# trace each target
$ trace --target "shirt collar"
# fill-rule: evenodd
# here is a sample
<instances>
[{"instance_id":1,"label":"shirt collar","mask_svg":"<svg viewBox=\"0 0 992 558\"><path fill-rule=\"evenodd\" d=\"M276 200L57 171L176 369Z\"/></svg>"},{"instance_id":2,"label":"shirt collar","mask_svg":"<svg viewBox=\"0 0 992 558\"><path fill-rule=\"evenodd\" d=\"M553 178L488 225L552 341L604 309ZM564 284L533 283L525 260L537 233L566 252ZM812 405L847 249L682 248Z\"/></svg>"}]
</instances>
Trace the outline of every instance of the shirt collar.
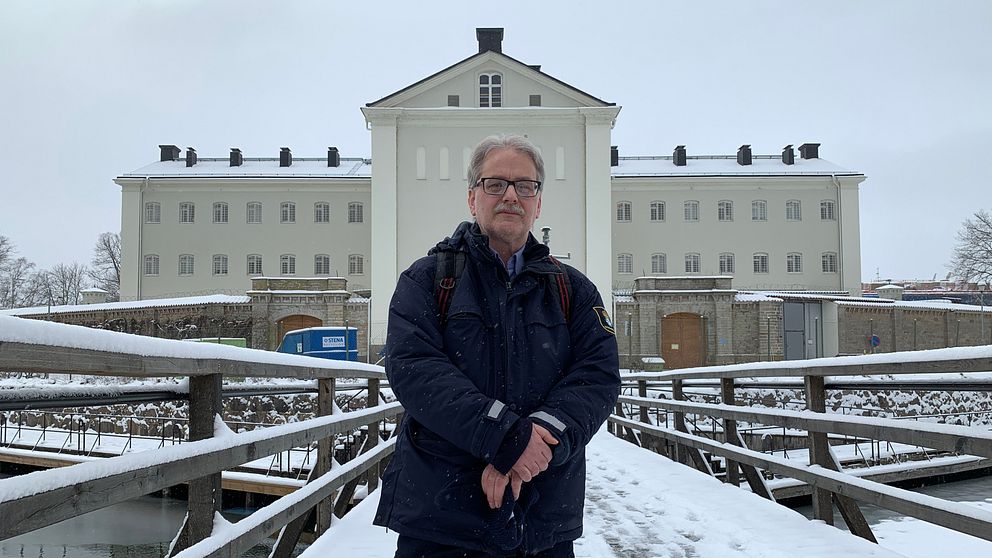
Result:
<instances>
[{"instance_id":1,"label":"shirt collar","mask_svg":"<svg viewBox=\"0 0 992 558\"><path fill-rule=\"evenodd\" d=\"M506 270L510 279L513 279L515 276L523 267L524 260L523 253L526 246L526 244L513 254L505 264ZM502 258L495 249L491 249L497 260L502 262Z\"/></svg>"}]
</instances>

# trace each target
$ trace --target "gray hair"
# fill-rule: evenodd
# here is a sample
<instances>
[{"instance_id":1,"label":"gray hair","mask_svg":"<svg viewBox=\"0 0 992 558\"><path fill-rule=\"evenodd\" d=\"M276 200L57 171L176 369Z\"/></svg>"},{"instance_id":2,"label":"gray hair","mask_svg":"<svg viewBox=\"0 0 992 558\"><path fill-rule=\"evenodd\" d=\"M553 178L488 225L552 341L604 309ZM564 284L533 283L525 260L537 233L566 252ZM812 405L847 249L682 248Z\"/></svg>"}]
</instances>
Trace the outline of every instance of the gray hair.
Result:
<instances>
[{"instance_id":1,"label":"gray hair","mask_svg":"<svg viewBox=\"0 0 992 558\"><path fill-rule=\"evenodd\" d=\"M506 135L493 135L482 140L475 148L472 154L468 171L468 183L470 189L474 187L480 178L483 165L490 152L496 149L510 149L529 156L532 160L536 168L538 181L544 182L545 172L543 159L537 147L529 140L523 136L510 134Z\"/></svg>"}]
</instances>

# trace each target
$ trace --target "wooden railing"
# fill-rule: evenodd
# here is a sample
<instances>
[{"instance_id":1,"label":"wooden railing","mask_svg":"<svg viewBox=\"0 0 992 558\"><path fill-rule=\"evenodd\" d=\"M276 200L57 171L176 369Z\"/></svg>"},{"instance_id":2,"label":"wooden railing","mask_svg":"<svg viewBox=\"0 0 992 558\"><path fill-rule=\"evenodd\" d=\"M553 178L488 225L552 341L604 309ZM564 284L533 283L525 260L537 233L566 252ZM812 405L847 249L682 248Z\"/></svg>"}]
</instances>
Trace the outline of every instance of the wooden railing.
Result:
<instances>
[{"instance_id":1,"label":"wooden railing","mask_svg":"<svg viewBox=\"0 0 992 558\"><path fill-rule=\"evenodd\" d=\"M828 433L901 443L976 456L992 467L992 429L952 425L826 413L826 377L962 373L969 385L992 383L988 376L975 373L992 371L992 346L986 346L827 359L706 367L667 372L627 374L623 380L637 384L638 396L620 396L617 413L609 418L614 433L713 476L711 466L703 451L726 459L726 481L739 485L741 472L753 492L774 501L761 470L803 481L812 487L813 517L832 524L834 503L853 534L876 541L855 500L865 502L987 540L992 540L992 512L889 486L847 474L842 469L827 440ZM808 432L809 466L784 458L748 449L737 429L737 421L804 430ZM737 395L746 385L740 378L802 378L807 410L793 411L777 408L740 406ZM688 401L684 391L686 381L718 379L721 404ZM689 432L686 425L686 414L722 420L723 442ZM673 414L673 428L661 425L649 415L651 408ZM648 397L649 385L671 391L671 398ZM623 407L636 409L636 421L623 413ZM914 382L915 389L925 389L925 384ZM942 388L947 385L946 378L940 378Z\"/></svg>"},{"instance_id":2,"label":"wooden railing","mask_svg":"<svg viewBox=\"0 0 992 558\"><path fill-rule=\"evenodd\" d=\"M315 514L318 535L329 527L332 510L342 516L361 476L366 475L370 491L375 488L382 461L393 452L394 440L381 441L379 424L388 419L398 420L403 408L397 403L380 405L380 383L385 377L382 367L234 348L152 339L135 342L135 335L90 331L72 343L54 343L51 339L76 338L81 328L0 317L0 371L85 374L130 377L185 377L189 379L190 443L121 456L0 480L0 541L95 510L183 483L189 483L188 513L172 549L172 556L237 556L274 533L280 533L272 556L290 556L308 519ZM318 418L236 434L218 425L224 377L305 378L317 380ZM319 450L306 485L233 525L215 524L215 513L221 509L221 471L316 441ZM334 414L335 379L361 378L368 379L368 408L358 411ZM360 456L340 467L330 470L334 437L364 428L368 433ZM137 349L105 350L116 342Z\"/></svg>"}]
</instances>

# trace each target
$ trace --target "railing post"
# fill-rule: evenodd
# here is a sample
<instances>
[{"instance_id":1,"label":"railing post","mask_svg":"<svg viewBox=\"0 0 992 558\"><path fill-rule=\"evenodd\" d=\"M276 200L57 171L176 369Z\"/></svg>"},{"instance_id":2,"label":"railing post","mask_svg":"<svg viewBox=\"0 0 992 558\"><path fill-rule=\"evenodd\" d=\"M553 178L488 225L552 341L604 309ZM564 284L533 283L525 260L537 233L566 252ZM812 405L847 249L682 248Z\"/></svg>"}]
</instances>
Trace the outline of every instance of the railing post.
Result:
<instances>
[{"instance_id":1,"label":"railing post","mask_svg":"<svg viewBox=\"0 0 992 558\"><path fill-rule=\"evenodd\" d=\"M722 403L730 405L735 405L734 383L734 378L723 378L721 381L721 397ZM730 419L724 419L724 442L729 444L738 445L738 433L736 420ZM726 459L726 481L736 486L740 486L740 470L737 462Z\"/></svg>"},{"instance_id":2,"label":"railing post","mask_svg":"<svg viewBox=\"0 0 992 558\"><path fill-rule=\"evenodd\" d=\"M685 400L683 389L683 382L680 378L672 381L672 395L674 400L681 401ZM686 453L688 447L676 442L675 446L675 460L680 463L688 465L689 463ZM685 421L685 413L677 410L674 414L674 422L676 431L687 432Z\"/></svg>"},{"instance_id":3,"label":"railing post","mask_svg":"<svg viewBox=\"0 0 992 558\"><path fill-rule=\"evenodd\" d=\"M642 431L640 438L641 442L641 446L656 452L658 451L658 440L651 436L645 435ZM645 406L641 405L639 408L639 421L646 424L650 424L649 415L649 409ZM639 379L637 382L638 386L638 397L647 398L647 381L643 379Z\"/></svg>"},{"instance_id":4,"label":"railing post","mask_svg":"<svg viewBox=\"0 0 992 558\"><path fill-rule=\"evenodd\" d=\"M380 379L368 379L368 391L367 408L375 407L379 405L380 393ZM369 451L380 443L380 430L378 422L368 424L368 447ZM367 491L370 493L376 489L378 485L379 476L381 469L381 462L368 471Z\"/></svg>"},{"instance_id":5,"label":"railing post","mask_svg":"<svg viewBox=\"0 0 992 558\"><path fill-rule=\"evenodd\" d=\"M809 431L808 435L809 439L809 463L829 468L832 463L828 445L827 433ZM824 378L820 376L805 376L804 380L807 409L816 412L825 412L825 395ZM813 517L833 526L833 513L831 493L823 489L812 487L812 495Z\"/></svg>"},{"instance_id":6,"label":"railing post","mask_svg":"<svg viewBox=\"0 0 992 558\"><path fill-rule=\"evenodd\" d=\"M180 552L211 535L215 513L221 510L221 471L190 480L188 491L188 512L170 556ZM197 441L213 437L215 417L222 411L222 373L189 377L189 441Z\"/></svg>"},{"instance_id":7,"label":"railing post","mask_svg":"<svg viewBox=\"0 0 992 558\"><path fill-rule=\"evenodd\" d=\"M317 380L318 386L317 403L319 416L325 416L333 414L336 385L334 378L323 378ZM318 440L317 458L313 466L315 470L311 476L317 478L330 470L335 442L334 436ZM316 532L318 536L326 531L330 527L332 512L332 501L329 497L316 506Z\"/></svg>"}]
</instances>

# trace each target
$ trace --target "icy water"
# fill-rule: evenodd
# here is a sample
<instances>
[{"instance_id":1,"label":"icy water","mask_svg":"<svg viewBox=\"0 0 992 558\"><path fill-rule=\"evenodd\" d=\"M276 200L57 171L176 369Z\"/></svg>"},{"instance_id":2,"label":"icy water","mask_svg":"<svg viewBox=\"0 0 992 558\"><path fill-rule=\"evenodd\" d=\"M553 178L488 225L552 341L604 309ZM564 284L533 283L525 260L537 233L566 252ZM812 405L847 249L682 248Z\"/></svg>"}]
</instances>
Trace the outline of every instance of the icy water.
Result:
<instances>
[{"instance_id":1,"label":"icy water","mask_svg":"<svg viewBox=\"0 0 992 558\"><path fill-rule=\"evenodd\" d=\"M186 512L186 501L169 498L144 497L111 506L29 533L0 542L0 557L35 558L159 558L166 555L171 541L178 531ZM267 557L271 550L271 542L258 545L242 556L253 558ZM233 521L239 517L227 517Z\"/></svg>"}]
</instances>

